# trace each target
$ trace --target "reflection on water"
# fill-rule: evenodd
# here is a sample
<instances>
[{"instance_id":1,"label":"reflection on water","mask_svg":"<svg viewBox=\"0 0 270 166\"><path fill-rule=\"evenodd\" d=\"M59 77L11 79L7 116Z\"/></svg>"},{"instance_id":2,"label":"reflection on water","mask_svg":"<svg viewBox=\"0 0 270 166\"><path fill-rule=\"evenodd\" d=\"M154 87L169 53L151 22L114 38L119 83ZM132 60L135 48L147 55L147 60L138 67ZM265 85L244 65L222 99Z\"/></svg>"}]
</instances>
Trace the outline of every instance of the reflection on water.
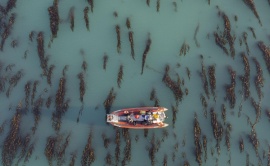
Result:
<instances>
[{"instance_id":1,"label":"reflection on water","mask_svg":"<svg viewBox=\"0 0 270 166\"><path fill-rule=\"evenodd\" d=\"M108 2L104 0L71 1L2 0L0 4L0 31L1 35L0 52L0 121L1 161L3 165L149 165L270 165L269 135L266 128L269 124L270 114L268 103L269 93L270 54L268 21L270 4L266 1L255 2L251 0L235 1L231 0L223 1L182 1L178 0L172 1L148 0ZM155 105L169 108L167 122L171 125L165 129L141 130L130 130L115 128L105 122L106 113L123 108Z\"/></svg>"}]
</instances>

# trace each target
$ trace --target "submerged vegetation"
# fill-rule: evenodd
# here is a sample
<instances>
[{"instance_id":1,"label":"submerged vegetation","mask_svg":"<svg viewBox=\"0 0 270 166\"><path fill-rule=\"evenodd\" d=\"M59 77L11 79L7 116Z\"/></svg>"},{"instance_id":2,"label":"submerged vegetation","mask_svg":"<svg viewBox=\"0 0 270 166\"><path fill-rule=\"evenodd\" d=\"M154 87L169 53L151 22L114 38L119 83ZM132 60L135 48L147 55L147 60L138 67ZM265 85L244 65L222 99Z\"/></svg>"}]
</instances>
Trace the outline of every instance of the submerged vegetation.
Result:
<instances>
[{"instance_id":1,"label":"submerged vegetation","mask_svg":"<svg viewBox=\"0 0 270 166\"><path fill-rule=\"evenodd\" d=\"M117 2L104 4L100 1L71 2L68 7L63 1L55 0L48 4L37 9L36 3L30 5L18 0L6 0L0 2L0 142L1 162L3 166L35 164L47 159L47 165L84 165L147 165L239 165L237 158L249 165L270 165L270 141L266 126L270 124L269 91L270 57L269 27L266 26L268 16L261 7L263 2L251 0L243 0L239 3L235 3L237 10L243 5L243 13L228 10L224 3L207 0L203 1L211 20L203 19L192 24L188 21L195 19L190 8L187 16L185 5L192 2L151 0L132 2L139 6L140 12L133 12L130 7L125 13L119 6L124 5L129 6L131 2ZM118 128L106 124L104 117L112 111L125 107L138 106L163 106L169 108L167 112L169 127L159 130L146 129L139 131ZM22 9L41 10L42 15L38 12L23 12ZM268 2L264 2L265 9L270 7ZM33 15L33 19L28 18L32 13L38 13ZM143 160L137 156L145 156ZM84 59L78 63L77 59Z\"/></svg>"}]
</instances>

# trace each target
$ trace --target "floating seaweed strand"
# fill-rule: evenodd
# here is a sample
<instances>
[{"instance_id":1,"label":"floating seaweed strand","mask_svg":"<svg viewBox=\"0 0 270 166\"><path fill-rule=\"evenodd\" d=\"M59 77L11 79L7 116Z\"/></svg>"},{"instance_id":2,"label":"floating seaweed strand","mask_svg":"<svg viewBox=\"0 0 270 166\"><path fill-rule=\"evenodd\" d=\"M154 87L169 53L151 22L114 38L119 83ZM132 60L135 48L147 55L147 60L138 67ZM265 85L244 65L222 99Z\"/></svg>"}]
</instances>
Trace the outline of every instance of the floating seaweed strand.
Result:
<instances>
[{"instance_id":1,"label":"floating seaweed strand","mask_svg":"<svg viewBox=\"0 0 270 166\"><path fill-rule=\"evenodd\" d=\"M35 147L35 142L31 144L30 144L28 149L25 155L24 162L24 166L28 161L29 163L29 160L31 157Z\"/></svg>"},{"instance_id":2,"label":"floating seaweed strand","mask_svg":"<svg viewBox=\"0 0 270 166\"><path fill-rule=\"evenodd\" d=\"M2 15L5 14L5 9L1 4L0 6L0 12ZM3 16L0 17L0 23L3 18Z\"/></svg>"},{"instance_id":3,"label":"floating seaweed strand","mask_svg":"<svg viewBox=\"0 0 270 166\"><path fill-rule=\"evenodd\" d=\"M46 147L45 148L45 152L44 152L49 164L49 166L52 166L53 158L55 149L54 148L56 144L57 138L52 136L49 136L47 139Z\"/></svg>"},{"instance_id":4,"label":"floating seaweed strand","mask_svg":"<svg viewBox=\"0 0 270 166\"><path fill-rule=\"evenodd\" d=\"M124 139L126 143L124 149L124 157L122 161L122 165L126 165L130 162L131 158L131 141L130 134L128 129L122 129L122 130L124 133Z\"/></svg>"},{"instance_id":5,"label":"floating seaweed strand","mask_svg":"<svg viewBox=\"0 0 270 166\"><path fill-rule=\"evenodd\" d=\"M36 34L36 32L35 31L31 31L29 34L29 37L28 37L31 42L33 42L34 37Z\"/></svg>"},{"instance_id":6,"label":"floating seaweed strand","mask_svg":"<svg viewBox=\"0 0 270 166\"><path fill-rule=\"evenodd\" d=\"M108 165L112 165L112 155L109 153L108 152L105 158L106 164Z\"/></svg>"},{"instance_id":7,"label":"floating seaweed strand","mask_svg":"<svg viewBox=\"0 0 270 166\"><path fill-rule=\"evenodd\" d=\"M51 104L52 98L52 96L49 96L47 99L46 104L45 104L48 109L49 109Z\"/></svg>"},{"instance_id":8,"label":"floating seaweed strand","mask_svg":"<svg viewBox=\"0 0 270 166\"><path fill-rule=\"evenodd\" d=\"M159 100L160 99L155 98L154 103L155 101L154 106L155 107L160 107Z\"/></svg>"},{"instance_id":9,"label":"floating seaweed strand","mask_svg":"<svg viewBox=\"0 0 270 166\"><path fill-rule=\"evenodd\" d=\"M153 88L150 95L150 100L155 102L154 107L159 107L159 100L156 95L156 90Z\"/></svg>"},{"instance_id":10,"label":"floating seaweed strand","mask_svg":"<svg viewBox=\"0 0 270 166\"><path fill-rule=\"evenodd\" d=\"M256 154L257 158L259 154L258 153L258 148L260 144L258 139L257 134L253 125L251 132L248 136L249 136L249 139L253 146L255 150Z\"/></svg>"},{"instance_id":11,"label":"floating seaweed strand","mask_svg":"<svg viewBox=\"0 0 270 166\"><path fill-rule=\"evenodd\" d=\"M260 25L262 26L262 23L259 16L255 6L254 0L243 0L246 5L250 8L255 16L258 20Z\"/></svg>"},{"instance_id":12,"label":"floating seaweed strand","mask_svg":"<svg viewBox=\"0 0 270 166\"><path fill-rule=\"evenodd\" d=\"M215 41L217 45L221 48L226 55L230 54L229 53L227 49L224 45L226 44L226 41L222 38L215 32L214 33Z\"/></svg>"},{"instance_id":13,"label":"floating seaweed strand","mask_svg":"<svg viewBox=\"0 0 270 166\"><path fill-rule=\"evenodd\" d=\"M177 106L179 103L179 101L183 101L182 100L183 93L180 86L175 82L171 79L168 73L169 71L169 67L170 69L169 65L166 65L165 70L165 72L162 80L166 85L167 87L171 89L174 95L176 102Z\"/></svg>"},{"instance_id":14,"label":"floating seaweed strand","mask_svg":"<svg viewBox=\"0 0 270 166\"><path fill-rule=\"evenodd\" d=\"M230 53L233 59L234 59L235 54L234 41L234 40L231 34L231 28L230 21L228 17L225 13L221 13L222 16L224 21L224 35L226 38L229 44L230 49Z\"/></svg>"},{"instance_id":15,"label":"floating seaweed strand","mask_svg":"<svg viewBox=\"0 0 270 166\"><path fill-rule=\"evenodd\" d=\"M75 7L71 7L69 11L70 27L73 32L74 30L74 22L75 18L74 15L74 11Z\"/></svg>"},{"instance_id":16,"label":"floating seaweed strand","mask_svg":"<svg viewBox=\"0 0 270 166\"><path fill-rule=\"evenodd\" d=\"M256 39L256 36L254 28L250 27L248 29L252 32L253 38Z\"/></svg>"},{"instance_id":17,"label":"floating seaweed strand","mask_svg":"<svg viewBox=\"0 0 270 166\"><path fill-rule=\"evenodd\" d=\"M254 124L253 125L253 126L258 123L260 118L261 118L261 109L260 102L258 103L257 104L253 97L251 97L251 103L255 110L256 114L256 119Z\"/></svg>"},{"instance_id":18,"label":"floating seaweed strand","mask_svg":"<svg viewBox=\"0 0 270 166\"><path fill-rule=\"evenodd\" d=\"M211 124L213 131L214 138L216 139L217 143L216 147L217 147L218 156L220 153L220 144L222 137L223 133L223 129L221 124L217 121L217 116L215 112L214 111L213 106L210 110L211 116Z\"/></svg>"},{"instance_id":19,"label":"floating seaweed strand","mask_svg":"<svg viewBox=\"0 0 270 166\"><path fill-rule=\"evenodd\" d=\"M1 36L2 38L0 45L0 50L3 51L3 48L6 40L10 34L11 32L12 27L15 21L16 15L15 13L12 13L9 19L9 21L5 29L4 30L4 31Z\"/></svg>"},{"instance_id":20,"label":"floating seaweed strand","mask_svg":"<svg viewBox=\"0 0 270 166\"><path fill-rule=\"evenodd\" d=\"M47 76L47 83L51 86L52 85L51 81L51 77L54 69L55 67L55 65L50 65Z\"/></svg>"},{"instance_id":21,"label":"floating seaweed strand","mask_svg":"<svg viewBox=\"0 0 270 166\"><path fill-rule=\"evenodd\" d=\"M7 120L3 121L3 122L0 127L0 136L4 131L4 129L7 124Z\"/></svg>"},{"instance_id":22,"label":"floating seaweed strand","mask_svg":"<svg viewBox=\"0 0 270 166\"><path fill-rule=\"evenodd\" d=\"M175 2L172 2L174 8L174 12L177 12L178 11L177 2L173 1Z\"/></svg>"},{"instance_id":23,"label":"floating seaweed strand","mask_svg":"<svg viewBox=\"0 0 270 166\"><path fill-rule=\"evenodd\" d=\"M201 103L203 107L204 113L205 118L207 118L207 110L208 104L205 97L204 98L203 94L201 94L200 99L201 99Z\"/></svg>"},{"instance_id":24,"label":"floating seaweed strand","mask_svg":"<svg viewBox=\"0 0 270 166\"><path fill-rule=\"evenodd\" d=\"M175 123L177 119L177 116L178 110L176 106L172 106L173 119L172 117L173 128L175 128Z\"/></svg>"},{"instance_id":25,"label":"floating seaweed strand","mask_svg":"<svg viewBox=\"0 0 270 166\"><path fill-rule=\"evenodd\" d=\"M168 158L167 154L164 154L163 163L162 162L163 166L167 166L168 164Z\"/></svg>"},{"instance_id":26,"label":"floating seaweed strand","mask_svg":"<svg viewBox=\"0 0 270 166\"><path fill-rule=\"evenodd\" d=\"M244 95L244 100L246 100L250 95L250 89L249 91L250 83L250 67L249 62L246 55L244 54L246 53L242 53L241 55L244 65L244 69L245 73L244 76L241 76L239 77L242 82L243 91Z\"/></svg>"},{"instance_id":27,"label":"floating seaweed strand","mask_svg":"<svg viewBox=\"0 0 270 166\"><path fill-rule=\"evenodd\" d=\"M200 24L198 24L195 30L194 37L193 38L197 47L199 48L200 46L200 44L197 39L197 35L199 30Z\"/></svg>"},{"instance_id":28,"label":"floating seaweed strand","mask_svg":"<svg viewBox=\"0 0 270 166\"><path fill-rule=\"evenodd\" d=\"M16 4L17 0L8 0L7 3L6 7L4 11L4 13L5 15L9 13L12 9L16 7Z\"/></svg>"},{"instance_id":29,"label":"floating seaweed strand","mask_svg":"<svg viewBox=\"0 0 270 166\"><path fill-rule=\"evenodd\" d=\"M258 42L258 47L260 48L263 53L265 62L269 73L270 75L270 49L261 41Z\"/></svg>"},{"instance_id":30,"label":"floating seaweed strand","mask_svg":"<svg viewBox=\"0 0 270 166\"><path fill-rule=\"evenodd\" d=\"M183 165L186 166L190 166L189 161L185 160Z\"/></svg>"},{"instance_id":31,"label":"floating seaweed strand","mask_svg":"<svg viewBox=\"0 0 270 166\"><path fill-rule=\"evenodd\" d=\"M134 56L135 56L134 53L134 46L133 35L133 31L129 31L128 35L129 33L129 39L131 50L131 55L133 59L135 59ZM130 20L128 17L126 20L126 25L127 29L131 29L131 25Z\"/></svg>"},{"instance_id":32,"label":"floating seaweed strand","mask_svg":"<svg viewBox=\"0 0 270 166\"><path fill-rule=\"evenodd\" d=\"M151 163L152 166L154 166L156 161L156 159L155 155L157 151L156 143L155 134L156 133L153 133L150 144L150 147L148 149L149 152L148 153Z\"/></svg>"},{"instance_id":33,"label":"floating seaweed strand","mask_svg":"<svg viewBox=\"0 0 270 166\"><path fill-rule=\"evenodd\" d=\"M114 87L113 89L112 87L107 97L103 103L104 107L105 107L106 113L107 115L109 113L112 105L116 97L116 95L114 91Z\"/></svg>"},{"instance_id":34,"label":"floating seaweed strand","mask_svg":"<svg viewBox=\"0 0 270 166\"><path fill-rule=\"evenodd\" d=\"M229 150L230 152L230 133L232 129L231 124L227 124L225 132L225 140L228 152Z\"/></svg>"},{"instance_id":35,"label":"floating seaweed strand","mask_svg":"<svg viewBox=\"0 0 270 166\"><path fill-rule=\"evenodd\" d=\"M250 51L249 48L247 41L248 34L245 32L244 31L243 36L244 43L246 47L246 51L249 56Z\"/></svg>"},{"instance_id":36,"label":"floating seaweed strand","mask_svg":"<svg viewBox=\"0 0 270 166\"><path fill-rule=\"evenodd\" d=\"M129 31L129 39L131 50L131 55L134 60L135 60L134 46L133 33L133 31Z\"/></svg>"},{"instance_id":37,"label":"floating seaweed strand","mask_svg":"<svg viewBox=\"0 0 270 166\"><path fill-rule=\"evenodd\" d=\"M79 111L77 119L77 124L79 121L79 119L82 114L82 113L84 106L84 102L83 102L86 89L86 86L84 80L84 76L83 72L82 72L77 75L77 76L80 81L79 86L80 96L80 100L82 104L81 109Z\"/></svg>"},{"instance_id":38,"label":"floating seaweed strand","mask_svg":"<svg viewBox=\"0 0 270 166\"><path fill-rule=\"evenodd\" d=\"M87 30L89 31L89 16L88 18L89 7L88 6L84 8L84 18Z\"/></svg>"},{"instance_id":39,"label":"floating seaweed strand","mask_svg":"<svg viewBox=\"0 0 270 166\"><path fill-rule=\"evenodd\" d=\"M35 96L37 91L37 86L39 85L39 81L35 80L37 81L34 81L33 86L31 98L31 105L35 104L34 103Z\"/></svg>"},{"instance_id":40,"label":"floating seaweed strand","mask_svg":"<svg viewBox=\"0 0 270 166\"><path fill-rule=\"evenodd\" d=\"M150 94L150 100L153 101L156 97L156 92L155 88L153 88Z\"/></svg>"},{"instance_id":41,"label":"floating seaweed strand","mask_svg":"<svg viewBox=\"0 0 270 166\"><path fill-rule=\"evenodd\" d=\"M121 88L122 79L123 75L123 65L120 65L117 78L117 83L119 88Z\"/></svg>"},{"instance_id":42,"label":"floating seaweed strand","mask_svg":"<svg viewBox=\"0 0 270 166\"><path fill-rule=\"evenodd\" d=\"M75 163L77 156L77 152L72 152L71 155L70 159L69 166L74 166L75 164Z\"/></svg>"},{"instance_id":43,"label":"floating seaweed strand","mask_svg":"<svg viewBox=\"0 0 270 166\"><path fill-rule=\"evenodd\" d=\"M88 65L86 61L84 60L81 67L82 68L85 73L88 67Z\"/></svg>"},{"instance_id":44,"label":"floating seaweed strand","mask_svg":"<svg viewBox=\"0 0 270 166\"><path fill-rule=\"evenodd\" d=\"M142 61L142 65L141 76L143 74L145 62L146 58L151 46L152 41L150 37L150 32L148 35L148 38L146 42L146 46L144 51L143 54Z\"/></svg>"},{"instance_id":45,"label":"floating seaweed strand","mask_svg":"<svg viewBox=\"0 0 270 166\"><path fill-rule=\"evenodd\" d=\"M17 41L16 39L12 41L10 45L11 45L12 48L14 48L18 46L19 44L18 39Z\"/></svg>"},{"instance_id":46,"label":"floating seaweed strand","mask_svg":"<svg viewBox=\"0 0 270 166\"><path fill-rule=\"evenodd\" d=\"M207 139L205 135L203 135L203 142L204 156L204 160L206 163L207 157Z\"/></svg>"},{"instance_id":47,"label":"floating seaweed strand","mask_svg":"<svg viewBox=\"0 0 270 166\"><path fill-rule=\"evenodd\" d=\"M41 110L40 106L41 108L43 104L43 100L44 99L41 98L37 99L37 100L34 105L32 112L34 116L34 127L33 125L32 130L32 131L34 135L37 128L37 126L41 116Z\"/></svg>"},{"instance_id":48,"label":"floating seaweed strand","mask_svg":"<svg viewBox=\"0 0 270 166\"><path fill-rule=\"evenodd\" d=\"M228 99L230 104L230 108L234 108L235 107L236 97L235 93L236 79L235 81L236 77L236 71L235 71L230 67L228 67L228 70L230 74L231 78L231 84L225 86L226 91L226 95L225 99Z\"/></svg>"},{"instance_id":49,"label":"floating seaweed strand","mask_svg":"<svg viewBox=\"0 0 270 166\"><path fill-rule=\"evenodd\" d=\"M188 67L186 67L186 72L189 79L190 81L191 73Z\"/></svg>"},{"instance_id":50,"label":"floating seaweed strand","mask_svg":"<svg viewBox=\"0 0 270 166\"><path fill-rule=\"evenodd\" d=\"M160 0L157 0L156 5L156 9L158 13L160 9Z\"/></svg>"},{"instance_id":51,"label":"floating seaweed strand","mask_svg":"<svg viewBox=\"0 0 270 166\"><path fill-rule=\"evenodd\" d=\"M21 102L17 107L16 112L12 118L11 121L10 125L10 129L4 141L2 149L2 163L4 166L8 166L12 165L13 161L15 158L19 149L22 144L23 141L21 136L20 134L20 130L21 120L22 116L20 112L21 112L22 108L21 107Z\"/></svg>"},{"instance_id":52,"label":"floating seaweed strand","mask_svg":"<svg viewBox=\"0 0 270 166\"><path fill-rule=\"evenodd\" d=\"M224 126L226 123L226 108L224 104L222 104L221 109L221 113Z\"/></svg>"},{"instance_id":53,"label":"floating seaweed strand","mask_svg":"<svg viewBox=\"0 0 270 166\"><path fill-rule=\"evenodd\" d=\"M94 0L87 0L90 6L91 10L92 14L93 12L94 4Z\"/></svg>"},{"instance_id":54,"label":"floating seaweed strand","mask_svg":"<svg viewBox=\"0 0 270 166\"><path fill-rule=\"evenodd\" d=\"M67 70L68 72L69 65L65 65L62 71L62 74L65 78L66 75Z\"/></svg>"},{"instance_id":55,"label":"floating seaweed strand","mask_svg":"<svg viewBox=\"0 0 270 166\"><path fill-rule=\"evenodd\" d=\"M126 21L126 25L129 30L131 28L131 24L129 18L127 18Z\"/></svg>"},{"instance_id":56,"label":"floating seaweed strand","mask_svg":"<svg viewBox=\"0 0 270 166\"><path fill-rule=\"evenodd\" d=\"M120 156L120 133L119 128L116 128L115 133L115 142L116 146L115 147L115 165L118 165L119 160Z\"/></svg>"},{"instance_id":57,"label":"floating seaweed strand","mask_svg":"<svg viewBox=\"0 0 270 166\"><path fill-rule=\"evenodd\" d=\"M55 136L49 136L47 139L47 141L44 153L47 159L50 166L52 166L54 160L57 160L57 164L58 166L62 165L65 161L64 162L64 157L66 149L69 144L70 138L70 132L65 138L65 140L63 144L62 145L62 141L64 138L64 134L58 134Z\"/></svg>"},{"instance_id":58,"label":"floating seaweed strand","mask_svg":"<svg viewBox=\"0 0 270 166\"><path fill-rule=\"evenodd\" d=\"M64 102L64 98L66 90L66 79L65 77L61 77L59 81L58 89L56 95L56 99L55 101L56 107L62 107Z\"/></svg>"},{"instance_id":59,"label":"floating seaweed strand","mask_svg":"<svg viewBox=\"0 0 270 166\"><path fill-rule=\"evenodd\" d=\"M0 72L2 76L1 70L2 72L3 66L3 64L0 60ZM1 77L0 77L1 80L3 78ZM0 91L1 93L1 89L0 87Z\"/></svg>"},{"instance_id":60,"label":"floating seaweed strand","mask_svg":"<svg viewBox=\"0 0 270 166\"><path fill-rule=\"evenodd\" d=\"M264 85L264 82L263 71L259 63L256 58L252 58L252 59L256 66L256 71L257 75L256 75L254 80L256 88L257 93L259 98L259 100L261 100L263 96L263 93L261 89Z\"/></svg>"},{"instance_id":61,"label":"floating seaweed strand","mask_svg":"<svg viewBox=\"0 0 270 166\"><path fill-rule=\"evenodd\" d=\"M12 71L12 68L15 67L15 64L10 64L6 66L5 71L7 72L8 71Z\"/></svg>"},{"instance_id":62,"label":"floating seaweed strand","mask_svg":"<svg viewBox=\"0 0 270 166\"><path fill-rule=\"evenodd\" d=\"M215 92L216 88L216 82L215 69L215 65L212 65L208 67L208 73L210 85L211 92L213 96L215 101L216 101L216 96Z\"/></svg>"},{"instance_id":63,"label":"floating seaweed strand","mask_svg":"<svg viewBox=\"0 0 270 166\"><path fill-rule=\"evenodd\" d=\"M249 154L248 152L246 155L246 166L249 166L250 165Z\"/></svg>"},{"instance_id":64,"label":"floating seaweed strand","mask_svg":"<svg viewBox=\"0 0 270 166\"><path fill-rule=\"evenodd\" d=\"M270 166L270 145L268 145L268 151L267 162L267 166ZM269 3L270 5L270 0Z\"/></svg>"},{"instance_id":65,"label":"floating seaweed strand","mask_svg":"<svg viewBox=\"0 0 270 166\"><path fill-rule=\"evenodd\" d=\"M150 0L146 0L146 3L149 8L150 6Z\"/></svg>"},{"instance_id":66,"label":"floating seaweed strand","mask_svg":"<svg viewBox=\"0 0 270 166\"><path fill-rule=\"evenodd\" d=\"M202 151L202 147L200 139L201 135L201 130L199 122L198 122L196 113L195 112L194 119L194 128L193 126L194 130L194 140L195 150L196 160L200 166L202 163L202 158L201 160Z\"/></svg>"},{"instance_id":67,"label":"floating seaweed strand","mask_svg":"<svg viewBox=\"0 0 270 166\"><path fill-rule=\"evenodd\" d=\"M31 82L29 81L28 81L25 86L24 88L25 94L25 109L28 110L29 105L30 93L31 89L30 91Z\"/></svg>"},{"instance_id":68,"label":"floating seaweed strand","mask_svg":"<svg viewBox=\"0 0 270 166\"><path fill-rule=\"evenodd\" d=\"M81 162L82 166L84 166L91 165L95 160L95 155L94 150L92 144L93 131L91 130L88 137L87 143L83 151L82 158L81 157Z\"/></svg>"},{"instance_id":69,"label":"floating seaweed strand","mask_svg":"<svg viewBox=\"0 0 270 166\"><path fill-rule=\"evenodd\" d=\"M207 97L209 100L209 96L208 83L206 72L206 71L203 61L203 55L200 55L201 61L201 66L202 66L200 74L203 85L204 90Z\"/></svg>"},{"instance_id":70,"label":"floating seaweed strand","mask_svg":"<svg viewBox=\"0 0 270 166\"><path fill-rule=\"evenodd\" d=\"M116 25L115 28L117 36L117 51L119 55L121 52L121 39L120 30L120 26L118 25Z\"/></svg>"},{"instance_id":71,"label":"floating seaweed strand","mask_svg":"<svg viewBox=\"0 0 270 166\"><path fill-rule=\"evenodd\" d=\"M41 67L43 71L43 75L47 76L47 69L48 71L47 66L48 59L49 58L45 57L44 44L44 36L43 32L39 32L37 38L37 44L38 54L40 62L40 67Z\"/></svg>"},{"instance_id":72,"label":"floating seaweed strand","mask_svg":"<svg viewBox=\"0 0 270 166\"><path fill-rule=\"evenodd\" d=\"M106 70L108 59L108 58L107 54L104 54L103 59L103 69Z\"/></svg>"},{"instance_id":73,"label":"floating seaweed strand","mask_svg":"<svg viewBox=\"0 0 270 166\"><path fill-rule=\"evenodd\" d=\"M110 141L110 139L104 134L106 133L102 133L102 136L104 147L107 149L109 145Z\"/></svg>"},{"instance_id":74,"label":"floating seaweed strand","mask_svg":"<svg viewBox=\"0 0 270 166\"><path fill-rule=\"evenodd\" d=\"M184 41L180 49L180 53L179 54L180 56L184 54L184 56L189 52L190 48L189 44L186 43L186 41Z\"/></svg>"},{"instance_id":75,"label":"floating seaweed strand","mask_svg":"<svg viewBox=\"0 0 270 166\"><path fill-rule=\"evenodd\" d=\"M115 11L114 10L113 15L116 19L118 16L118 15L117 11Z\"/></svg>"},{"instance_id":76,"label":"floating seaweed strand","mask_svg":"<svg viewBox=\"0 0 270 166\"><path fill-rule=\"evenodd\" d=\"M60 79L58 88L55 99L55 105L56 109L54 113L53 111L52 118L52 124L53 128L57 131L59 131L61 126L61 119L62 117L65 113L69 107L69 103L70 101L69 99L65 101L64 100L65 95L66 91L66 81L65 77L61 77Z\"/></svg>"},{"instance_id":77,"label":"floating seaweed strand","mask_svg":"<svg viewBox=\"0 0 270 166\"><path fill-rule=\"evenodd\" d=\"M244 150L244 142L242 137L240 137L239 142L239 148L241 154Z\"/></svg>"},{"instance_id":78,"label":"floating seaweed strand","mask_svg":"<svg viewBox=\"0 0 270 166\"><path fill-rule=\"evenodd\" d=\"M5 77L0 76L0 93L5 91L5 87L7 78Z\"/></svg>"},{"instance_id":79,"label":"floating seaweed strand","mask_svg":"<svg viewBox=\"0 0 270 166\"><path fill-rule=\"evenodd\" d=\"M6 78L5 78L1 72L2 72L3 66L3 64L0 60L0 93L4 91L5 87Z\"/></svg>"},{"instance_id":80,"label":"floating seaweed strand","mask_svg":"<svg viewBox=\"0 0 270 166\"><path fill-rule=\"evenodd\" d=\"M11 93L12 88L14 88L21 79L23 77L24 73L22 69L20 70L14 75L9 79L9 87L6 93L6 96L9 97L10 95L10 91Z\"/></svg>"},{"instance_id":81,"label":"floating seaweed strand","mask_svg":"<svg viewBox=\"0 0 270 166\"><path fill-rule=\"evenodd\" d=\"M64 162L65 164L65 160L64 160L66 149L69 144L71 133L70 133L66 136L65 141L61 146L59 142L59 144L57 148L57 154L56 152L57 160L57 165L59 166L63 165Z\"/></svg>"},{"instance_id":82,"label":"floating seaweed strand","mask_svg":"<svg viewBox=\"0 0 270 166\"><path fill-rule=\"evenodd\" d=\"M84 75L82 72L77 75L77 76L80 81L79 92L80 90L80 101L83 103L84 98L83 100L84 97L86 88L84 80Z\"/></svg>"},{"instance_id":83,"label":"floating seaweed strand","mask_svg":"<svg viewBox=\"0 0 270 166\"><path fill-rule=\"evenodd\" d=\"M60 18L59 20L58 5L58 0L54 0L54 1L53 5L48 8L48 10L50 17L50 27L52 35L52 38L56 38L57 36L58 29L59 23Z\"/></svg>"}]
</instances>

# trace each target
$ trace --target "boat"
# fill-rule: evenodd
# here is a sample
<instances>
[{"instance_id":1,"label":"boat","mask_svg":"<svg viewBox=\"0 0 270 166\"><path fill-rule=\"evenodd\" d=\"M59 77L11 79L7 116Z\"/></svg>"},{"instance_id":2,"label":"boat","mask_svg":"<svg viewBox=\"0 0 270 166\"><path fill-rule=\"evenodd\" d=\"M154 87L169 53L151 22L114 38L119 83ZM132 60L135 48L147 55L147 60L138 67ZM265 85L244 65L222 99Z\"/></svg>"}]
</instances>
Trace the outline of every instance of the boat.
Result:
<instances>
[{"instance_id":1,"label":"boat","mask_svg":"<svg viewBox=\"0 0 270 166\"><path fill-rule=\"evenodd\" d=\"M168 126L168 124L164 123L164 121L167 117L164 112L168 110L168 109L164 107L139 107L135 108L128 108L117 110L109 114L107 114L107 123L109 123L116 127L134 129L148 129L159 128L163 128Z\"/></svg>"}]
</instances>

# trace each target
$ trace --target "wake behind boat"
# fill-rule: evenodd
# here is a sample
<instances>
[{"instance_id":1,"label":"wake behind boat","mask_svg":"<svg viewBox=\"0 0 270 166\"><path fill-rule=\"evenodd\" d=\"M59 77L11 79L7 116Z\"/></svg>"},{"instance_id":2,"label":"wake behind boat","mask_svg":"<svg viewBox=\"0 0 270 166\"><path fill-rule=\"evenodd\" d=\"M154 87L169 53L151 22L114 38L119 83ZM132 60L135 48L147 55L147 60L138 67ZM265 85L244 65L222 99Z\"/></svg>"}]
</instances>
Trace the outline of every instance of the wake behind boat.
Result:
<instances>
[{"instance_id":1,"label":"wake behind boat","mask_svg":"<svg viewBox=\"0 0 270 166\"><path fill-rule=\"evenodd\" d=\"M167 108L161 107L138 107L136 108L128 108L115 111L110 114L107 114L107 122L110 123L115 126L122 128L141 129L162 128L166 127L169 125L165 123L163 123L166 118L165 111L167 111Z\"/></svg>"}]
</instances>

